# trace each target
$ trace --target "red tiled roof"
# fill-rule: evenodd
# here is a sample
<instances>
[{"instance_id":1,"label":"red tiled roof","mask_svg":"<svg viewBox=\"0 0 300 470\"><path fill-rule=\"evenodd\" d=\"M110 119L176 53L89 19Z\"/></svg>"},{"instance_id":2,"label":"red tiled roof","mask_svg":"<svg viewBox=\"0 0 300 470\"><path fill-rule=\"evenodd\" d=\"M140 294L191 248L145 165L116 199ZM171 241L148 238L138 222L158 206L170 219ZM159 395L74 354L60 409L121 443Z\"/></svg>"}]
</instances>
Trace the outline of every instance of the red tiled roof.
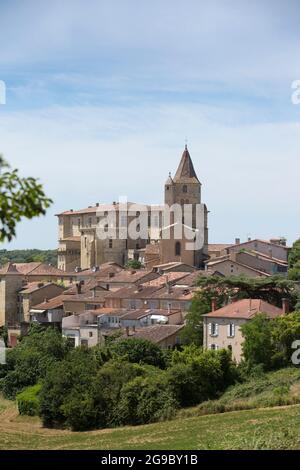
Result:
<instances>
[{"instance_id":1,"label":"red tiled roof","mask_svg":"<svg viewBox=\"0 0 300 470\"><path fill-rule=\"evenodd\" d=\"M159 343L171 336L178 333L185 325L156 325L154 326L144 327L135 330L135 332L131 331L128 337L126 333L122 338L126 338L131 339L129 338L136 337L146 339L155 343Z\"/></svg>"},{"instance_id":2,"label":"red tiled roof","mask_svg":"<svg viewBox=\"0 0 300 470\"><path fill-rule=\"evenodd\" d=\"M61 307L63 307L63 302L64 296L62 295L60 295L53 298L31 307L31 310L46 310L53 309Z\"/></svg>"},{"instance_id":3,"label":"red tiled roof","mask_svg":"<svg viewBox=\"0 0 300 470\"><path fill-rule=\"evenodd\" d=\"M231 303L221 308L207 314L202 315L206 317L221 318L239 318L250 319L258 313L264 313L270 318L274 318L283 315L283 310L263 300L259 299L243 299L238 301Z\"/></svg>"}]
</instances>

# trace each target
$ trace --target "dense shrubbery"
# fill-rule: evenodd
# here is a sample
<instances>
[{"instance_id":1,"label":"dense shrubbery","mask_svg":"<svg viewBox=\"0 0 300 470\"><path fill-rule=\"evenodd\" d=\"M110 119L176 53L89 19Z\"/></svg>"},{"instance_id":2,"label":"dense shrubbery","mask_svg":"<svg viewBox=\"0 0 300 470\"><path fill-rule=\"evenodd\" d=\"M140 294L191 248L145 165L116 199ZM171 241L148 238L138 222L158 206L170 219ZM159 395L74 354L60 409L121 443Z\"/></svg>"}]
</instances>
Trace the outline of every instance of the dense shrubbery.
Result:
<instances>
[{"instance_id":1,"label":"dense shrubbery","mask_svg":"<svg viewBox=\"0 0 300 470\"><path fill-rule=\"evenodd\" d=\"M136 425L172 418L179 407L200 403L204 400L215 398L230 384L234 382L236 377L236 368L231 361L229 353L225 351L203 351L195 346L187 347L180 351L164 352L153 343L140 339L117 340L104 346L71 349L57 331L50 329L44 330L33 328L28 337L23 338L18 346L10 352L6 374L1 381L2 390L6 397L11 398L17 397L20 413L34 414L38 411L45 426L52 427L69 427L74 430L83 430L124 425Z\"/></svg>"},{"instance_id":2,"label":"dense shrubbery","mask_svg":"<svg viewBox=\"0 0 300 470\"><path fill-rule=\"evenodd\" d=\"M243 345L244 364L240 367L248 373L255 367L260 366L264 370L278 369L292 365L291 357L294 351L292 347L292 343L300 338L300 312L295 312L270 320L263 314L256 315L253 319L242 326L242 333L245 339Z\"/></svg>"},{"instance_id":3,"label":"dense shrubbery","mask_svg":"<svg viewBox=\"0 0 300 470\"><path fill-rule=\"evenodd\" d=\"M20 393L16 396L18 408L20 415L24 415L35 416L39 415L40 410L39 401L39 395L41 388L41 384L37 384L27 388Z\"/></svg>"},{"instance_id":4,"label":"dense shrubbery","mask_svg":"<svg viewBox=\"0 0 300 470\"><path fill-rule=\"evenodd\" d=\"M26 387L36 384L40 379L44 377L51 364L56 363L64 358L70 348L67 342L63 339L58 331L50 328L46 329L33 325L28 336L24 337L16 347L7 353L7 363L5 367L5 377L0 379L0 387L3 393L6 398L15 398L16 394L21 391Z\"/></svg>"}]
</instances>

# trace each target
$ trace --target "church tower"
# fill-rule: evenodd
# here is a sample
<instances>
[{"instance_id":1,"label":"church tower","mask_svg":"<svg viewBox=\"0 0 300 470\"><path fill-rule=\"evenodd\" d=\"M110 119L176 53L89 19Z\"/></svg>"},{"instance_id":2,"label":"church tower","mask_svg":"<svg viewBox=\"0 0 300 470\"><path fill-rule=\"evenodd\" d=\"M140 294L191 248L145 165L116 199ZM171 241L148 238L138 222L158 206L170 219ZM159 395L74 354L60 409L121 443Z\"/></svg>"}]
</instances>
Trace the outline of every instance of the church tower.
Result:
<instances>
[{"instance_id":1,"label":"church tower","mask_svg":"<svg viewBox=\"0 0 300 470\"><path fill-rule=\"evenodd\" d=\"M193 211L193 228L195 228L195 205L201 203L201 184L196 174L191 157L186 145L180 162L174 177L173 179L170 173L165 185L165 205L171 206L174 204L178 204L182 206L191 204Z\"/></svg>"},{"instance_id":2,"label":"church tower","mask_svg":"<svg viewBox=\"0 0 300 470\"><path fill-rule=\"evenodd\" d=\"M203 267L203 261L207 259L208 239L207 216L208 212L205 205L202 206L204 212L201 220L197 222L196 211L197 205L201 204L201 183L197 177L190 154L186 145L176 172L172 179L171 172L165 184L165 205L170 207L177 204L184 208L182 215L182 220L173 220L177 218L171 211L170 224L178 223L182 223L194 231L201 233L201 238L203 241L203 245L201 249L192 253L188 253L184 251L184 240L176 242L174 239L162 241L162 258L164 262L175 260L185 260L188 264L192 264L197 267Z\"/></svg>"}]
</instances>

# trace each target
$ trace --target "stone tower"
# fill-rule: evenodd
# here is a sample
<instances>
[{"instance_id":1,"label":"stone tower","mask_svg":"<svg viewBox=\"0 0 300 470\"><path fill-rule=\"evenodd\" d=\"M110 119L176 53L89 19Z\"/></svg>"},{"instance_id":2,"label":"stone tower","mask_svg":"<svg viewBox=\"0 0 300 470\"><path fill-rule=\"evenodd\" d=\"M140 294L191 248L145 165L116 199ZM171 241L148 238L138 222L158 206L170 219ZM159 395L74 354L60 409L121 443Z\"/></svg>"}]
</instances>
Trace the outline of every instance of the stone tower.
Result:
<instances>
[{"instance_id":1,"label":"stone tower","mask_svg":"<svg viewBox=\"0 0 300 470\"><path fill-rule=\"evenodd\" d=\"M192 259L194 261L189 263L199 267L203 267L203 261L207 258L208 244L207 209L205 205L201 205L203 217L197 221L196 212L197 208L201 203L201 183L198 178L195 171L192 160L186 145L176 172L174 178L170 173L165 185L165 205L170 207L176 204L184 208L180 221L177 215L171 212L169 220L171 224L183 224L200 233L203 241L203 247L192 254L184 252L184 240L181 241L181 246L179 249L179 242L174 239L162 241L163 262L172 261L174 256L176 260Z\"/></svg>"}]
</instances>

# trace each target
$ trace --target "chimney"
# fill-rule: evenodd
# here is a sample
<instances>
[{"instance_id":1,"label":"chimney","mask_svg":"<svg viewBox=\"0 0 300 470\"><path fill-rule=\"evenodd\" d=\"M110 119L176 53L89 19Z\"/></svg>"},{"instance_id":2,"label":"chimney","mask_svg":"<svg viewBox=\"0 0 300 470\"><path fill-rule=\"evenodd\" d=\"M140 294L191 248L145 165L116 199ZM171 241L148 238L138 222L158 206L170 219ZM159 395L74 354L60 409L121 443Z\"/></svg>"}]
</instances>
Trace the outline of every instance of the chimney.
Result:
<instances>
[{"instance_id":1,"label":"chimney","mask_svg":"<svg viewBox=\"0 0 300 470\"><path fill-rule=\"evenodd\" d=\"M289 300L287 298L283 298L282 301L282 309L283 315L288 314L289 312Z\"/></svg>"},{"instance_id":2,"label":"chimney","mask_svg":"<svg viewBox=\"0 0 300 470\"><path fill-rule=\"evenodd\" d=\"M251 241L251 237L249 235L248 237L248 241Z\"/></svg>"},{"instance_id":3,"label":"chimney","mask_svg":"<svg viewBox=\"0 0 300 470\"><path fill-rule=\"evenodd\" d=\"M129 328L127 325L126 330L126 336L129 336Z\"/></svg>"},{"instance_id":4,"label":"chimney","mask_svg":"<svg viewBox=\"0 0 300 470\"><path fill-rule=\"evenodd\" d=\"M216 298L214 297L212 297L211 302L211 310L212 312L216 311L217 307L216 309Z\"/></svg>"},{"instance_id":5,"label":"chimney","mask_svg":"<svg viewBox=\"0 0 300 470\"><path fill-rule=\"evenodd\" d=\"M240 243L240 238L235 238L235 245L239 245Z\"/></svg>"},{"instance_id":6,"label":"chimney","mask_svg":"<svg viewBox=\"0 0 300 470\"><path fill-rule=\"evenodd\" d=\"M81 294L81 283L79 282L75 284L77 285L76 286L77 294Z\"/></svg>"},{"instance_id":7,"label":"chimney","mask_svg":"<svg viewBox=\"0 0 300 470\"><path fill-rule=\"evenodd\" d=\"M49 301L49 300L46 296L44 299L44 303L48 303Z\"/></svg>"}]
</instances>

